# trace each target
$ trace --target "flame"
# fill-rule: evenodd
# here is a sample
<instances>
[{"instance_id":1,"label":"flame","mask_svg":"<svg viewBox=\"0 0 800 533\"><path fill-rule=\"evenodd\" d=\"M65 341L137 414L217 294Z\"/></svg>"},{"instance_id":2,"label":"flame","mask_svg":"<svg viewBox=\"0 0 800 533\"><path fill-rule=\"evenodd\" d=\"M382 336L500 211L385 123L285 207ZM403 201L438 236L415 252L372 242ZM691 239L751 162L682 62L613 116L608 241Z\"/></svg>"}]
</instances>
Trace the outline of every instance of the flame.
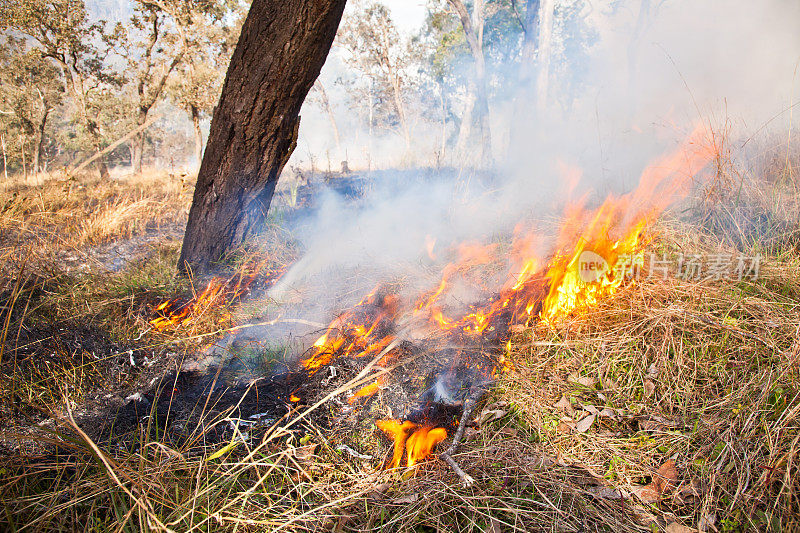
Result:
<instances>
[{"instance_id":1,"label":"flame","mask_svg":"<svg viewBox=\"0 0 800 533\"><path fill-rule=\"evenodd\" d=\"M246 267L237 275L229 279L215 277L211 279L204 290L187 301L181 298L174 298L163 302L154 309L155 317L149 321L156 330L161 331L191 324L214 309L220 309L222 313L221 321L229 319L231 315L222 308L245 294L254 281L258 279L270 284L278 280L286 270L286 266L271 270L265 270L261 264L254 267Z\"/></svg>"},{"instance_id":2,"label":"flame","mask_svg":"<svg viewBox=\"0 0 800 533\"><path fill-rule=\"evenodd\" d=\"M408 318L424 322L444 333L451 340L495 345L494 360L489 362L469 361L468 365L476 372L503 373L511 368L511 333L514 327L540 321L550 324L598 304L634 280L622 259L628 255L632 256L645 245L646 233L655 219L715 156L714 144L705 142L705 130L700 126L675 151L662 157L643 171L638 188L626 195L609 197L596 209L586 208L587 196L572 200L565 208L563 220L554 244L528 223L515 227L511 242L505 245L468 242L450 248L440 247L433 253L436 242L431 238L426 239L426 249L431 260L448 257L452 260L441 269L441 276L431 288L412 300L413 305L402 306L398 296L377 287L352 308L332 321L301 362L311 375L338 356L362 357L379 354L397 339L397 321ZM447 430L429 424L395 420L378 420L376 426L394 440L394 452L388 468L400 467L404 455L409 468L425 459L437 444L447 437ZM580 179L580 171L561 163L567 195L571 197ZM374 396L382 384L381 378L354 393L349 403ZM457 304L460 289L466 285L477 290L476 304ZM588 252L601 268L587 276L583 266ZM490 292L487 286L501 287Z\"/></svg>"},{"instance_id":3,"label":"flame","mask_svg":"<svg viewBox=\"0 0 800 533\"><path fill-rule=\"evenodd\" d=\"M403 457L403 450L406 449L406 463L409 468L414 466L422 461L432 452L433 448L447 437L447 431L443 428L436 428L429 426L421 426L410 421L386 420L378 420L375 425L395 441L392 460L387 465L388 469L399 467Z\"/></svg>"},{"instance_id":4,"label":"flame","mask_svg":"<svg viewBox=\"0 0 800 533\"><path fill-rule=\"evenodd\" d=\"M699 125L682 145L647 167L642 174L638 188L628 194L618 197L611 196L592 214L588 213L579 205L571 207L559 237L559 248L548 266L546 277L549 282L549 291L544 301L541 316L546 321L553 321L594 305L613 294L631 277L636 266L631 256L641 247L644 232L686 186L716 155L713 144L706 141L706 130ZM581 274L581 259L583 252L591 252L605 261L607 268L593 279ZM613 232L619 236L615 240ZM622 264L622 256L627 256ZM582 224L588 218L588 224Z\"/></svg>"},{"instance_id":5,"label":"flame","mask_svg":"<svg viewBox=\"0 0 800 533\"><path fill-rule=\"evenodd\" d=\"M358 390L352 397L348 399L348 403L353 404L360 398L370 397L377 393L379 389L379 380Z\"/></svg>"},{"instance_id":6,"label":"flame","mask_svg":"<svg viewBox=\"0 0 800 533\"><path fill-rule=\"evenodd\" d=\"M297 391L290 393L290 397L289 400L294 403L301 401L301 398L296 395L296 393Z\"/></svg>"},{"instance_id":7,"label":"flame","mask_svg":"<svg viewBox=\"0 0 800 533\"><path fill-rule=\"evenodd\" d=\"M420 428L408 437L406 444L407 456L407 466L411 468L426 458L431 452L433 448L447 437L447 431L443 428L434 428L425 426Z\"/></svg>"},{"instance_id":8,"label":"flame","mask_svg":"<svg viewBox=\"0 0 800 533\"><path fill-rule=\"evenodd\" d=\"M351 355L361 357L377 354L389 345L395 339L391 332L393 321L398 312L398 297L392 294L382 295L378 286L353 308L333 321L322 336L313 344L311 354L300 363L312 374L330 363L334 356L338 357Z\"/></svg>"}]
</instances>

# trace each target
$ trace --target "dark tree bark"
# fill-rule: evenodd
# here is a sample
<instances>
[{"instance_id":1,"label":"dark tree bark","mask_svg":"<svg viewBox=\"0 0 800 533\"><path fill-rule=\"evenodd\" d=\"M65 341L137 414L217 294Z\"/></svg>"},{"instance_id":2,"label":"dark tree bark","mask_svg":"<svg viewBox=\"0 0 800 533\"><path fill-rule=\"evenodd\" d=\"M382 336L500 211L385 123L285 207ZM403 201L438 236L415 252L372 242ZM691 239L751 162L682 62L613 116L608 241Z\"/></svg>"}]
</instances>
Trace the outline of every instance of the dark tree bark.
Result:
<instances>
[{"instance_id":1,"label":"dark tree bark","mask_svg":"<svg viewBox=\"0 0 800 533\"><path fill-rule=\"evenodd\" d=\"M182 249L179 267L181 271L208 272L225 253L243 242L249 235L258 232L264 222L280 172L296 146L300 108L324 64L340 22L346 0L254 0L229 66L219 103L214 113L204 156L199 173Z\"/></svg>"}]
</instances>

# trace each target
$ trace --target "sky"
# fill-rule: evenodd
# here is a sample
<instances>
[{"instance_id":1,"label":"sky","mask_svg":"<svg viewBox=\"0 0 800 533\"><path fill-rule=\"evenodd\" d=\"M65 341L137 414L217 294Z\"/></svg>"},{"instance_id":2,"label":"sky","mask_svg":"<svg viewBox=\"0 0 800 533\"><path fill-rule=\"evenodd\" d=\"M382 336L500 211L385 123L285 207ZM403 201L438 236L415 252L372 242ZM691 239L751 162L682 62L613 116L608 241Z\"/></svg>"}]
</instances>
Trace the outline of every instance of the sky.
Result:
<instances>
[{"instance_id":1,"label":"sky","mask_svg":"<svg viewBox=\"0 0 800 533\"><path fill-rule=\"evenodd\" d=\"M400 30L406 33L412 33L418 31L425 19L426 10L425 7L425 0L383 0L383 3L390 8L394 22Z\"/></svg>"}]
</instances>

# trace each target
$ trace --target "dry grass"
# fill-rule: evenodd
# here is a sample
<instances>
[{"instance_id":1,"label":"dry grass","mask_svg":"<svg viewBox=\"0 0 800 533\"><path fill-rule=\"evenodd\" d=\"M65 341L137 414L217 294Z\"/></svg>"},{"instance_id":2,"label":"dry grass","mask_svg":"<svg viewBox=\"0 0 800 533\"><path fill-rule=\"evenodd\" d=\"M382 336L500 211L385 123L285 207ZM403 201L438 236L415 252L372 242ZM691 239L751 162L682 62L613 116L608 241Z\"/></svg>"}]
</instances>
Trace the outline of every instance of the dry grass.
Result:
<instances>
[{"instance_id":1,"label":"dry grass","mask_svg":"<svg viewBox=\"0 0 800 533\"><path fill-rule=\"evenodd\" d=\"M38 185L18 184L5 184L0 192L0 250L5 268L27 258L30 264L45 265L60 255L79 255L85 253L87 247L173 227L181 227L185 222L192 191L192 182L188 178L161 172L152 172L142 175L123 177L118 180L102 181L91 176L66 180L49 179ZM14 272L3 272L7 276L13 276Z\"/></svg>"},{"instance_id":2,"label":"dry grass","mask_svg":"<svg viewBox=\"0 0 800 533\"><path fill-rule=\"evenodd\" d=\"M509 355L514 365L488 396L486 408L502 415L473 430L455 458L478 482L467 489L447 466L433 458L412 472L385 472L377 468L392 446L380 433L342 436L303 420L293 424L297 411L280 420L260 438L209 446L205 433L230 421L231 411L208 416L184 445L172 446L149 427L141 429L135 448L101 447L66 423L51 436L60 451L38 456L7 456L2 459L0 527L10 530L43 531L440 531L663 531L677 524L706 532L800 530L800 457L800 265L792 223L797 212L793 165L759 152L758 165L734 167L721 148L716 180L701 196L689 222L665 222L650 247L654 253L763 253L760 280L704 282L643 279L591 310L554 325L539 324L515 334ZM173 214L185 197L172 182L157 181L146 186L147 194L111 192L115 185L103 185L99 209L83 208L75 195L93 199L95 192L72 190L61 207L56 189L39 201L32 190L24 199L8 197L6 227L48 243L75 246L138 233L159 204ZM32 302L60 319L97 320L121 329L120 337L129 338L146 327L147 316L130 303L146 287L159 298L177 289L167 273L178 249L118 274L59 285L54 277L41 299L23 286L15 300ZM271 235L264 242L278 243L262 257L253 249L239 251L228 260L241 268L271 259L281 264L295 254L284 236ZM671 459L677 467L677 486L648 502L639 497L642 487L658 479L657 469ZM217 318L197 321L191 328L148 336L153 344L181 342L219 329ZM36 405L70 405L81 398L68 388L60 398L52 388ZM342 441L376 456L363 462L334 449ZM56 239L45 230L68 223L71 236ZM65 380L75 389L90 376L76 371ZM604 409L587 430L578 432L575 424Z\"/></svg>"}]
</instances>

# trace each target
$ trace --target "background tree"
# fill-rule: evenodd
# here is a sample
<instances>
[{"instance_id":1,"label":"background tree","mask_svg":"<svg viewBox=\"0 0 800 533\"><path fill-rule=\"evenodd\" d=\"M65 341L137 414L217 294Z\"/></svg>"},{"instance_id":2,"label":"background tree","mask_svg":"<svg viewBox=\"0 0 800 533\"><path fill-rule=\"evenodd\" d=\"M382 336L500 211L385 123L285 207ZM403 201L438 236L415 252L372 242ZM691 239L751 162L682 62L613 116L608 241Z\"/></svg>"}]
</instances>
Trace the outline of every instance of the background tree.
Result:
<instances>
[{"instance_id":1,"label":"background tree","mask_svg":"<svg viewBox=\"0 0 800 533\"><path fill-rule=\"evenodd\" d=\"M369 85L371 98L377 100L378 105L387 104L391 110L388 114L388 121L397 124L400 133L404 139L406 150L410 149L411 137L408 113L404 93L409 80L407 71L410 61L406 43L401 38L386 6L378 3L371 3L363 5L358 4L358 8L346 17L342 25L338 41L347 52L346 63L362 74ZM372 112L371 119L375 119Z\"/></svg>"},{"instance_id":2,"label":"background tree","mask_svg":"<svg viewBox=\"0 0 800 533\"><path fill-rule=\"evenodd\" d=\"M217 4L215 9L197 12L187 20L191 22L182 29L186 38L187 52L168 86L168 94L177 105L186 111L192 123L194 138L194 152L196 164L200 166L203 149L203 135L201 121L210 115L218 100L228 63L246 13L241 12L241 4L237 2L229 5ZM226 24L221 23L225 18L232 21Z\"/></svg>"},{"instance_id":3,"label":"background tree","mask_svg":"<svg viewBox=\"0 0 800 533\"><path fill-rule=\"evenodd\" d=\"M93 147L98 151L103 148L106 141L96 117L102 102L96 97L104 86L119 86L122 80L113 70L106 61L110 49L103 46L104 23L100 21L90 23L84 4L81 0L22 0L11 5L0 20L0 27L17 31L36 41L43 57L51 59L60 70L66 91L71 100L74 119L81 124ZM109 175L105 160L102 156L96 164L101 177L108 179Z\"/></svg>"},{"instance_id":4,"label":"background tree","mask_svg":"<svg viewBox=\"0 0 800 533\"><path fill-rule=\"evenodd\" d=\"M61 102L63 94L63 87L58 70L35 49L29 49L24 40L7 35L0 45L0 120L3 124L4 133L17 132L16 139L11 139L9 144L19 146L19 158L23 173L27 174L29 169L35 175L41 170L43 148L48 117ZM8 172L8 156L4 153L4 174ZM9 140L4 134L4 142ZM30 149L30 156L26 153Z\"/></svg>"}]
</instances>

